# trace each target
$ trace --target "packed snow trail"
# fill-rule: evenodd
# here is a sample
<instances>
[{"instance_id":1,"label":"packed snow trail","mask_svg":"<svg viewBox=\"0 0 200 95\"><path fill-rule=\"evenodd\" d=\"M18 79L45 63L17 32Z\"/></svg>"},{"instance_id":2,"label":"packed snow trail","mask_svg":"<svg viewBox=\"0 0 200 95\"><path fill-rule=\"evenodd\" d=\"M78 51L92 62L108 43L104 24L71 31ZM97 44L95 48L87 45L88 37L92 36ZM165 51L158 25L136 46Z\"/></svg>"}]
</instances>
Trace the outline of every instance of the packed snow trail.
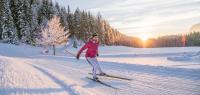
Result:
<instances>
[{"instance_id":1,"label":"packed snow trail","mask_svg":"<svg viewBox=\"0 0 200 95\"><path fill-rule=\"evenodd\" d=\"M3 57L1 55L0 60L1 79L0 88L0 94L3 95L26 95L28 94L33 95L37 94L48 95L52 94L61 95L65 94L66 95L76 95L73 90L72 91L69 87L71 86L66 85L60 80L55 77L47 72L46 72L38 67L39 68L34 68L30 65L28 64L26 60L18 59L15 58Z\"/></svg>"},{"instance_id":2,"label":"packed snow trail","mask_svg":"<svg viewBox=\"0 0 200 95\"><path fill-rule=\"evenodd\" d=\"M129 82L120 80L116 80L111 78L103 78L104 81L106 81L116 87L118 87L124 89L124 91L118 91L118 94L120 95L124 94L128 95L128 94L132 95L137 94L135 95L147 94L147 93L151 95L155 94L166 95L198 95L200 87L200 78L199 74L200 70L187 70L177 69L177 71L173 70L173 67L172 70L165 68L148 67L150 66L144 67L146 66L135 66L137 67L131 66L127 66L123 64L111 63L106 62L108 63L104 63L103 67L105 71L110 73L133 78L133 81ZM82 79L86 78L83 76L87 76L87 72L90 72L91 67L87 66L83 66L87 64L84 64L84 59L82 62L78 63L74 63L69 65L66 61L62 62L60 61L57 65L56 63L52 63L52 65L49 65L49 62L39 64L52 69L53 69L60 73L64 73L65 77L66 76L70 75L69 77L76 79L80 79L76 77L78 76ZM70 59L67 60L72 60L69 62L76 62L76 60ZM80 83L81 83L81 80L76 80ZM103 95L107 95L108 94L101 94ZM136 68L140 69L142 70L136 70L138 69ZM72 75L74 73L75 77ZM176 75L176 74L180 74L181 75ZM113 95L114 94L110 94L108 95ZM72 73L68 73L70 72L74 72ZM103 91L106 92L106 90ZM97 89L99 88L94 88Z\"/></svg>"},{"instance_id":3,"label":"packed snow trail","mask_svg":"<svg viewBox=\"0 0 200 95\"><path fill-rule=\"evenodd\" d=\"M123 47L114 47L100 48L105 54L98 58L100 60L100 64L102 68L106 73L119 76L134 79L131 81L123 80L106 77L99 77L102 81L106 83L115 87L120 88L120 90L116 90L99 84L92 81L86 78L91 72L91 67L84 58L77 60L73 57L68 56L60 54L55 56L51 55L40 55L40 50L42 49L28 46L16 46L4 44L0 44L0 49L2 50L7 49L4 51L0 51L0 95L200 95L200 68L197 67L199 63L195 61L196 62L189 62L182 61L182 64L178 62L169 61L167 58L171 54L176 55L180 55L182 51L178 52L173 47L174 53L171 51L167 52L168 48L166 49L153 49L154 51L158 50L161 56L156 56L156 53L151 53L152 49L149 52L147 48L140 51L146 51L146 52L135 54L138 55L142 54L142 56L126 56L129 55L133 55L132 53L123 55L123 53L129 53L123 50L127 48ZM122 55L115 57L115 54L111 55L106 55L106 51L111 52L116 52L117 48ZM189 68L185 67L178 68L173 65L186 65L189 64L197 64L194 69L191 65ZM118 61L119 59L123 60L125 58L133 59L133 61L129 60L130 64L122 61ZM189 52L196 52L192 50L194 49L187 48L185 49ZM128 48L126 49L135 51L135 48ZM153 62L149 61L150 65L145 63L152 59L153 59ZM137 59L143 63L137 63ZM154 62L159 64L156 65L153 64ZM161 64L162 62L166 63L165 65ZM161 59L161 57L166 59L166 60ZM166 65L169 63L170 66ZM198 48L195 50L199 50Z\"/></svg>"}]
</instances>

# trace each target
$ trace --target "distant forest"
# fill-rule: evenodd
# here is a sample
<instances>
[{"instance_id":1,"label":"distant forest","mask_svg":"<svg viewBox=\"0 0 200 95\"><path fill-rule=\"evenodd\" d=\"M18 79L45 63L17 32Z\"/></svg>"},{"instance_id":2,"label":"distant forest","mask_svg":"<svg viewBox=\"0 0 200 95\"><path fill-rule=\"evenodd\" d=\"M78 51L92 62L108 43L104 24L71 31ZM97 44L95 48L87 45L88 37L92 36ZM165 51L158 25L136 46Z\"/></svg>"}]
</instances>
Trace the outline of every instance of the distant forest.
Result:
<instances>
[{"instance_id":1,"label":"distant forest","mask_svg":"<svg viewBox=\"0 0 200 95\"><path fill-rule=\"evenodd\" d=\"M15 44L20 43L24 43L32 45L37 45L37 39L40 39L41 35L41 31L47 24L50 19L55 15L60 17L60 23L64 26L66 31L69 31L71 39L74 39L74 45L79 41L83 41L84 42L88 41L92 34L95 32L99 35L99 38L102 45L120 45L134 47L172 47L177 46L175 47L184 46L200 46L200 35L199 31L184 35L173 35L160 37L157 39L150 39L145 43L141 40L139 38L128 36L119 32L118 30L110 26L109 22L102 18L101 14L99 13L95 15L89 11L81 10L78 8L74 11L71 10L69 5L67 8L61 6L57 3L53 3L52 0L1 0L0 3L0 41L6 43L10 43Z\"/></svg>"},{"instance_id":2,"label":"distant forest","mask_svg":"<svg viewBox=\"0 0 200 95\"><path fill-rule=\"evenodd\" d=\"M200 32L196 31L198 32L193 32L183 35L173 35L163 36L156 39L150 39L145 42L145 43L140 40L135 42L138 42L140 42L136 44L138 44L138 47L148 47L146 48L150 47L148 48L153 47L178 47L193 46L200 46Z\"/></svg>"}]
</instances>

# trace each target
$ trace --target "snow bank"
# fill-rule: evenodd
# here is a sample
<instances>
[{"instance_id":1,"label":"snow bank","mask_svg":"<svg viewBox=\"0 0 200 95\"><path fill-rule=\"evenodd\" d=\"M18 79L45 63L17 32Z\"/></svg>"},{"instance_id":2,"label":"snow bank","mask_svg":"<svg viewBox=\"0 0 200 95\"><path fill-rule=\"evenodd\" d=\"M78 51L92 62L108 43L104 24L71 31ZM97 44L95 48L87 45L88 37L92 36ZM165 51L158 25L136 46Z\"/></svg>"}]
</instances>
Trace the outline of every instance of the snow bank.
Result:
<instances>
[{"instance_id":1,"label":"snow bank","mask_svg":"<svg viewBox=\"0 0 200 95\"><path fill-rule=\"evenodd\" d=\"M167 58L168 60L177 61L200 61L200 52L195 52L197 53L183 53L182 55L169 57Z\"/></svg>"},{"instance_id":2,"label":"snow bank","mask_svg":"<svg viewBox=\"0 0 200 95\"><path fill-rule=\"evenodd\" d=\"M195 52L200 51L200 47L173 47L157 48L136 48L121 46L104 46L106 47L101 46L99 50L100 50L101 53L117 54L162 54L160 53L164 54L177 53L192 52Z\"/></svg>"},{"instance_id":3,"label":"snow bank","mask_svg":"<svg viewBox=\"0 0 200 95\"><path fill-rule=\"evenodd\" d=\"M41 53L42 49L40 48L35 47L27 45L16 45L6 44L0 43L0 55L4 56L19 57L25 57L33 55L39 55L37 54Z\"/></svg>"}]
</instances>

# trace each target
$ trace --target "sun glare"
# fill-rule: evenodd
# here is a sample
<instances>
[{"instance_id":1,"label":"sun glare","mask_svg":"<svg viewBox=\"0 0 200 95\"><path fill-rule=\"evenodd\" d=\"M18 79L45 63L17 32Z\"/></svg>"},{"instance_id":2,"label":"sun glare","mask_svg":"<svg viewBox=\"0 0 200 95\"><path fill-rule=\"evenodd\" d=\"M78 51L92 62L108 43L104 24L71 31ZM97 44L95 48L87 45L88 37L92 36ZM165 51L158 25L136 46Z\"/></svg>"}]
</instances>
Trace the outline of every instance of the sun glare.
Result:
<instances>
[{"instance_id":1,"label":"sun glare","mask_svg":"<svg viewBox=\"0 0 200 95\"><path fill-rule=\"evenodd\" d=\"M149 39L148 35L143 34L143 35L140 36L140 39L144 41L147 41Z\"/></svg>"}]
</instances>

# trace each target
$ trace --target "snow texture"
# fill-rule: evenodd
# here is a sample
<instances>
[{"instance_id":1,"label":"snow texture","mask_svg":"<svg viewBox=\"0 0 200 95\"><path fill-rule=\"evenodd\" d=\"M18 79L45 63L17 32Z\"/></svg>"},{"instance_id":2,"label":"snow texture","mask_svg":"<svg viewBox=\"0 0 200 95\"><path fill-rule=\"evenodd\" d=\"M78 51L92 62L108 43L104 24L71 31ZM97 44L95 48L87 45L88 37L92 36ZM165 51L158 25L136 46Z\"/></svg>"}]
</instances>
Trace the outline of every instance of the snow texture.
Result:
<instances>
[{"instance_id":1,"label":"snow texture","mask_svg":"<svg viewBox=\"0 0 200 95\"><path fill-rule=\"evenodd\" d=\"M90 73L92 68L87 62L84 57L81 57L80 60L76 60L73 56L64 52L65 49L75 54L78 49L70 48L58 47L58 51L59 53L55 56L48 54L43 55L41 52L42 48L23 45L16 46L7 44L0 44L0 95L200 95L200 62L193 59L199 59L199 55L200 47L176 48L151 48L147 49L133 48L118 46L110 46L100 47L100 56L98 59L102 68L106 73L119 76L134 79L131 81L102 77L99 77L102 81L120 89L115 90L94 82L85 77L92 77L87 73ZM173 61L167 59L171 57L182 56L186 55L191 55L189 61L188 59L179 61Z\"/></svg>"}]
</instances>

